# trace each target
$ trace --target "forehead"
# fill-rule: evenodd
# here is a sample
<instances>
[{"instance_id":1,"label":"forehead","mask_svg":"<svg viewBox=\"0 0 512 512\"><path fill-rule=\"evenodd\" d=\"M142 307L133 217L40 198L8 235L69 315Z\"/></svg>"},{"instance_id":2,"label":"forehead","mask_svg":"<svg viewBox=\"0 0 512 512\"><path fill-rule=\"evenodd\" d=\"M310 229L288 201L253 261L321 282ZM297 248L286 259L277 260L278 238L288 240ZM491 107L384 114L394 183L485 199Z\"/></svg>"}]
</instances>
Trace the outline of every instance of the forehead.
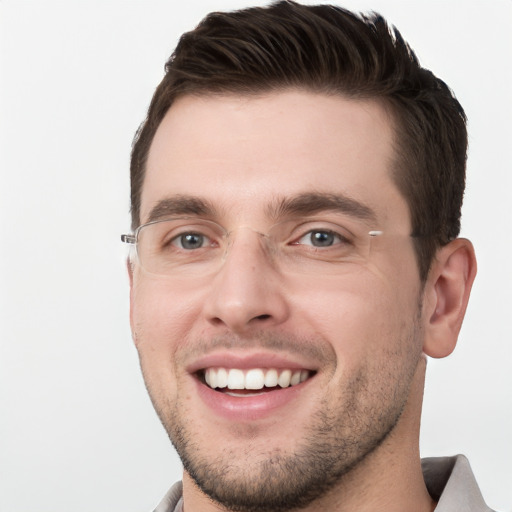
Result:
<instances>
[{"instance_id":1,"label":"forehead","mask_svg":"<svg viewBox=\"0 0 512 512\"><path fill-rule=\"evenodd\" d=\"M309 192L339 194L351 198L377 211L383 217L389 217L393 209L402 209L408 219L407 207L391 178L394 157L392 120L384 108L377 101L347 99L338 95L327 95L294 90L255 96L186 96L176 101L164 118L156 133L149 152L141 201L141 221L145 223L151 210L159 201L172 196L195 196L208 201L229 214L253 218L264 213L270 202Z\"/></svg>"}]
</instances>

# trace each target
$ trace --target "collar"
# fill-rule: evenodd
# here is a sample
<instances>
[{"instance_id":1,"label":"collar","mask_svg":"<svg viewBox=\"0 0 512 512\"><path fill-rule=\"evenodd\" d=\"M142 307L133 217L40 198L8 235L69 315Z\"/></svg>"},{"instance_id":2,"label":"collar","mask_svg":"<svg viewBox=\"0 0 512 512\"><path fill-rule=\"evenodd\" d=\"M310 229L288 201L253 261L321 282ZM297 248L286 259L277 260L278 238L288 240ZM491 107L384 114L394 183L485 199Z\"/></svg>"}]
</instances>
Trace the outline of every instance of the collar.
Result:
<instances>
[{"instance_id":1,"label":"collar","mask_svg":"<svg viewBox=\"0 0 512 512\"><path fill-rule=\"evenodd\" d=\"M427 488L433 499L439 502L434 512L452 512L456 511L473 512L493 512L484 501L471 469L469 462L465 456L459 455L451 457L422 458L422 470Z\"/></svg>"}]
</instances>

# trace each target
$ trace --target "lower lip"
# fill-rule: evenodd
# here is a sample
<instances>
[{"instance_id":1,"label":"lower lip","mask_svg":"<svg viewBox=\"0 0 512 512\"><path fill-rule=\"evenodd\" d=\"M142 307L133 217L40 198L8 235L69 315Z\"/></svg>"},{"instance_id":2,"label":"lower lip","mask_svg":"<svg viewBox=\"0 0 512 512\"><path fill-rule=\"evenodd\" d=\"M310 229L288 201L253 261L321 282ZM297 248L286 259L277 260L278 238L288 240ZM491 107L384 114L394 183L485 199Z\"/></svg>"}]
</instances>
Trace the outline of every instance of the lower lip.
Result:
<instances>
[{"instance_id":1,"label":"lower lip","mask_svg":"<svg viewBox=\"0 0 512 512\"><path fill-rule=\"evenodd\" d=\"M198 388L198 393L200 397L209 408L215 413L231 421L252 421L265 418L278 409L284 407L297 398L311 380L311 378L301 384L252 396L232 396L222 392L216 391L196 379L196 384Z\"/></svg>"}]
</instances>

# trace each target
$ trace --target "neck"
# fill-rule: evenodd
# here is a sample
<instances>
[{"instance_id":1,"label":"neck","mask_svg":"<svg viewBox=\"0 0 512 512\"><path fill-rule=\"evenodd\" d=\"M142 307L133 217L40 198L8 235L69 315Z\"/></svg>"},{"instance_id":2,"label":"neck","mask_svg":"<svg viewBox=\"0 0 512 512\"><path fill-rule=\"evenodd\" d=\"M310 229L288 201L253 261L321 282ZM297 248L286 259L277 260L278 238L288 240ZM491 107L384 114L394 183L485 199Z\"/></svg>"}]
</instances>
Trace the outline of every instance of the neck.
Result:
<instances>
[{"instance_id":1,"label":"neck","mask_svg":"<svg viewBox=\"0 0 512 512\"><path fill-rule=\"evenodd\" d=\"M341 480L329 493L316 500L300 512L334 511L339 512L385 512L433 512L435 505L425 486L421 466L419 450L419 432L426 363L424 356L418 364L407 403L397 424L382 444L346 475ZM184 504L184 512L225 512L227 509L212 501L198 488L186 471L183 480Z\"/></svg>"}]
</instances>

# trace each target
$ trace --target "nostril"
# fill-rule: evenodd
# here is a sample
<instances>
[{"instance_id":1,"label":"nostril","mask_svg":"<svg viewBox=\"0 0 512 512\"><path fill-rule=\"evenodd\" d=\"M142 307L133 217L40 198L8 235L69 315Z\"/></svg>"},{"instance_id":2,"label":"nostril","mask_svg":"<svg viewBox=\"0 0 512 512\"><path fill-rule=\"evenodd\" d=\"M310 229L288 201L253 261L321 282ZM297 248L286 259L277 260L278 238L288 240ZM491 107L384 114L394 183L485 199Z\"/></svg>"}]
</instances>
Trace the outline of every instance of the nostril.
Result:
<instances>
[{"instance_id":1,"label":"nostril","mask_svg":"<svg viewBox=\"0 0 512 512\"><path fill-rule=\"evenodd\" d=\"M255 318L259 320L265 320L271 317L271 315L267 314L262 314L264 315L260 315L256 317Z\"/></svg>"}]
</instances>

